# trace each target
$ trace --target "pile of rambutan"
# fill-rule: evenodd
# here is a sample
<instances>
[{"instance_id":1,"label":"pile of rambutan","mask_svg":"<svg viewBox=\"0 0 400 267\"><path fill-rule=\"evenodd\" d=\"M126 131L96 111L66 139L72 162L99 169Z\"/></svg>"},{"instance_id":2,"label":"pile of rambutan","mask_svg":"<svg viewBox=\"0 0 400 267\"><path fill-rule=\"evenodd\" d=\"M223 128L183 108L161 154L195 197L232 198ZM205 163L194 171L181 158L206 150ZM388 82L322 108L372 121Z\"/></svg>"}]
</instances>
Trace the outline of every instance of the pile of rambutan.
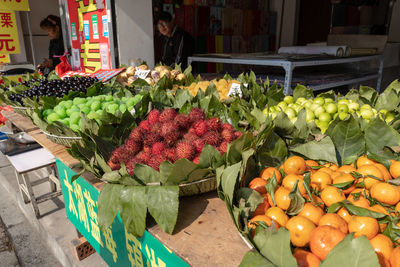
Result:
<instances>
[{"instance_id":1,"label":"pile of rambutan","mask_svg":"<svg viewBox=\"0 0 400 267\"><path fill-rule=\"evenodd\" d=\"M132 130L129 137L123 146L117 148L113 151L108 163L112 170L119 170L121 162L125 163L128 173L133 176L134 170L136 163L145 164L159 171L159 167L162 162L167 161L174 163L177 159L185 158L198 164L203 147L206 143L212 146L222 154L227 151L227 145L234 140L240 137L242 133L234 130L233 126L228 123L222 123L219 118L211 118L207 119L204 111L198 108L193 108L188 115L177 113L175 109L170 108L162 111L155 109L151 110L146 120L142 121L138 126Z\"/></svg>"}]
</instances>

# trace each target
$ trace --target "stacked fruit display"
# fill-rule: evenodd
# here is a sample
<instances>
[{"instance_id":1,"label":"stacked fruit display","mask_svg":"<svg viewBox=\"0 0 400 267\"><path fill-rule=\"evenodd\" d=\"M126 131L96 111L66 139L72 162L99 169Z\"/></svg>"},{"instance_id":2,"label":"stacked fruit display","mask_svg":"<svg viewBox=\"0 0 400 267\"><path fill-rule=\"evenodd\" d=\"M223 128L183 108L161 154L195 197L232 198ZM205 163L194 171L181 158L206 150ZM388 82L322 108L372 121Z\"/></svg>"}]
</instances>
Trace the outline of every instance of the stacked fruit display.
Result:
<instances>
[{"instance_id":1,"label":"stacked fruit display","mask_svg":"<svg viewBox=\"0 0 400 267\"><path fill-rule=\"evenodd\" d=\"M287 96L275 106L272 106L263 110L265 116L271 115L274 119L279 112L283 111L292 122L296 122L298 113L305 107L306 112L306 118L307 122L314 121L317 126L324 132L328 127L331 121L338 117L342 120L346 119L348 115L353 113L367 121L374 118L380 114L382 118L384 118L387 123L391 122L395 118L395 113L382 109L378 111L374 108L367 104L361 105L361 106L355 101L342 98L335 102L332 98L317 97L313 99L306 99L303 97L297 98L295 102L293 96Z\"/></svg>"},{"instance_id":2,"label":"stacked fruit display","mask_svg":"<svg viewBox=\"0 0 400 267\"><path fill-rule=\"evenodd\" d=\"M229 98L228 94L232 86L232 84L239 84L240 86L240 82L235 80L231 80L221 79L218 80L214 79L215 80L207 81L193 82L190 86L184 87L181 88L187 89L193 96L196 96L198 90L202 90L204 93L208 87L213 83L217 89L218 92L220 96L220 101L224 101Z\"/></svg>"},{"instance_id":3,"label":"stacked fruit display","mask_svg":"<svg viewBox=\"0 0 400 267\"><path fill-rule=\"evenodd\" d=\"M263 170L259 176L250 182L249 187L259 192L264 197L264 201L257 208L249 221L248 226L254 238L255 229L259 224L277 229L284 226L290 233L290 241L295 249L293 255L296 259L299 266L317 266L335 252L329 253L350 233L354 234L354 238L365 236L376 253L381 266L400 266L400 250L398 246L400 225L400 189L397 185L400 177L400 161L392 161L389 169L384 165L364 156L359 157L355 164L339 166L330 163L321 165L312 160L305 160L298 156L292 156L285 161L279 169L268 167ZM365 253L368 251L359 251Z\"/></svg>"},{"instance_id":4,"label":"stacked fruit display","mask_svg":"<svg viewBox=\"0 0 400 267\"><path fill-rule=\"evenodd\" d=\"M47 120L51 124L58 121L66 125L74 131L77 131L81 129L81 112L85 113L89 119L93 119L99 122L103 112L114 114L119 110L123 114L127 109L130 113L136 104L141 100L142 96L138 95L131 97L126 97L118 98L111 95L100 95L98 96L83 98L77 97L71 100L62 101L52 109L47 109L43 111L43 115Z\"/></svg>"},{"instance_id":5,"label":"stacked fruit display","mask_svg":"<svg viewBox=\"0 0 400 267\"><path fill-rule=\"evenodd\" d=\"M144 79L149 85L153 85L159 81L162 77L166 76L170 79L180 81L186 78L186 75L182 73L178 70L173 70L167 66L157 66L153 70L149 71ZM118 80L121 84L126 85L130 85L139 78L137 71L148 71L149 69L147 65L141 65L137 67L131 66L127 68L125 72L123 72L118 76Z\"/></svg>"},{"instance_id":6,"label":"stacked fruit display","mask_svg":"<svg viewBox=\"0 0 400 267\"><path fill-rule=\"evenodd\" d=\"M77 76L73 77L69 77L62 80L56 79L55 80L39 79L31 80L28 85L24 83L25 86L29 86L31 88L18 94L11 94L8 96L9 100L20 103L22 105L24 104L22 100L24 98L37 98L41 96L54 96L60 98L67 94L71 91L75 91L86 92L86 89L91 86L99 80L94 77L80 77Z\"/></svg>"},{"instance_id":7,"label":"stacked fruit display","mask_svg":"<svg viewBox=\"0 0 400 267\"><path fill-rule=\"evenodd\" d=\"M177 113L172 107L161 111L154 109L149 113L147 120L142 121L139 126L133 129L130 134L124 145L114 150L107 164L114 170L119 169L121 162L124 162L130 175L133 175L134 167L136 163L146 164L158 171L161 163L168 160L172 163L183 158L190 160L197 164L199 163L201 153L205 144L209 144L218 150L222 154L226 152L228 144L241 136L241 132L235 131L233 127L227 123L222 123L219 118L206 118L204 111L198 108L193 108L188 115Z\"/></svg>"}]
</instances>

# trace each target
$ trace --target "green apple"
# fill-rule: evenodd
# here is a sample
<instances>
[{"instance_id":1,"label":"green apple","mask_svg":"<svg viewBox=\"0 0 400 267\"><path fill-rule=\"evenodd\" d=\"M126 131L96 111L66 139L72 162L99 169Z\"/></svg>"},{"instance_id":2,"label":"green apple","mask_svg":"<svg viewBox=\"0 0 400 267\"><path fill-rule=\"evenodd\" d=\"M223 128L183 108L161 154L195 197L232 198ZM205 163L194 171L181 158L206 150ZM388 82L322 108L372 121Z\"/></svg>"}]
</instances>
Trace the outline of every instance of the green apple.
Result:
<instances>
[{"instance_id":1,"label":"green apple","mask_svg":"<svg viewBox=\"0 0 400 267\"><path fill-rule=\"evenodd\" d=\"M313 102L314 103L321 105L321 106L325 104L325 102L324 98L320 97L316 97Z\"/></svg>"},{"instance_id":2,"label":"green apple","mask_svg":"<svg viewBox=\"0 0 400 267\"><path fill-rule=\"evenodd\" d=\"M80 108L76 106L75 106L71 107L72 108L66 110L66 113L68 117L70 117L72 113L77 112L81 111L80 110Z\"/></svg>"},{"instance_id":3,"label":"green apple","mask_svg":"<svg viewBox=\"0 0 400 267\"><path fill-rule=\"evenodd\" d=\"M286 104L289 104L294 103L294 99L293 96L285 96L283 100Z\"/></svg>"},{"instance_id":4,"label":"green apple","mask_svg":"<svg viewBox=\"0 0 400 267\"><path fill-rule=\"evenodd\" d=\"M349 111L352 112L359 110L359 104L355 102L350 102L348 105Z\"/></svg>"},{"instance_id":5,"label":"green apple","mask_svg":"<svg viewBox=\"0 0 400 267\"><path fill-rule=\"evenodd\" d=\"M326 103L332 103L335 101L331 98L325 98L324 100L326 105Z\"/></svg>"},{"instance_id":6,"label":"green apple","mask_svg":"<svg viewBox=\"0 0 400 267\"><path fill-rule=\"evenodd\" d=\"M288 119L292 119L296 117L296 115L297 115L295 110L291 108L287 107L289 108L287 108L284 110L285 114L290 118Z\"/></svg>"},{"instance_id":7,"label":"green apple","mask_svg":"<svg viewBox=\"0 0 400 267\"><path fill-rule=\"evenodd\" d=\"M128 107L134 107L140 99L133 98L129 98L125 103ZM276 108L275 109L276 111Z\"/></svg>"},{"instance_id":8,"label":"green apple","mask_svg":"<svg viewBox=\"0 0 400 267\"><path fill-rule=\"evenodd\" d=\"M100 109L101 107L102 106L100 101L96 100L92 102L91 106L90 106L92 111L96 111Z\"/></svg>"},{"instance_id":9,"label":"green apple","mask_svg":"<svg viewBox=\"0 0 400 267\"><path fill-rule=\"evenodd\" d=\"M86 103L87 100L84 98L77 97L73 99L73 104L76 105L82 104Z\"/></svg>"},{"instance_id":10,"label":"green apple","mask_svg":"<svg viewBox=\"0 0 400 267\"><path fill-rule=\"evenodd\" d=\"M349 100L345 99L340 99L339 101L338 99L338 104L347 104L345 105L349 104Z\"/></svg>"},{"instance_id":11,"label":"green apple","mask_svg":"<svg viewBox=\"0 0 400 267\"><path fill-rule=\"evenodd\" d=\"M362 118L367 120L368 118L368 120L372 118L374 115L374 113L372 112L373 111L367 108L365 108L360 110L360 114Z\"/></svg>"},{"instance_id":12,"label":"green apple","mask_svg":"<svg viewBox=\"0 0 400 267\"><path fill-rule=\"evenodd\" d=\"M309 107L314 113L315 111L315 110L321 107L321 105L314 103Z\"/></svg>"},{"instance_id":13,"label":"green apple","mask_svg":"<svg viewBox=\"0 0 400 267\"><path fill-rule=\"evenodd\" d=\"M337 113L339 117L340 120L344 120L350 116L347 112L340 112L338 113Z\"/></svg>"},{"instance_id":14,"label":"green apple","mask_svg":"<svg viewBox=\"0 0 400 267\"><path fill-rule=\"evenodd\" d=\"M270 111L267 109L269 108L266 108L264 109L263 110L264 117L265 115L266 117L269 115ZM272 111L271 112L272 114Z\"/></svg>"},{"instance_id":15,"label":"green apple","mask_svg":"<svg viewBox=\"0 0 400 267\"><path fill-rule=\"evenodd\" d=\"M280 102L276 105L283 110L285 110L288 106L286 102L280 101L282 102Z\"/></svg>"},{"instance_id":16,"label":"green apple","mask_svg":"<svg viewBox=\"0 0 400 267\"><path fill-rule=\"evenodd\" d=\"M342 104L338 104L338 112L341 113L348 113L349 111L348 105L345 103L340 103Z\"/></svg>"},{"instance_id":17,"label":"green apple","mask_svg":"<svg viewBox=\"0 0 400 267\"><path fill-rule=\"evenodd\" d=\"M111 95L107 95L107 97L106 95L104 100L108 102L115 100L113 99L115 98Z\"/></svg>"},{"instance_id":18,"label":"green apple","mask_svg":"<svg viewBox=\"0 0 400 267\"><path fill-rule=\"evenodd\" d=\"M378 111L380 112L378 113L383 114L387 114L388 110L384 109L382 109Z\"/></svg>"},{"instance_id":19,"label":"green apple","mask_svg":"<svg viewBox=\"0 0 400 267\"><path fill-rule=\"evenodd\" d=\"M315 119L315 116L312 110L308 108L306 108L306 122L309 122Z\"/></svg>"},{"instance_id":20,"label":"green apple","mask_svg":"<svg viewBox=\"0 0 400 267\"><path fill-rule=\"evenodd\" d=\"M120 104L119 107L119 111L120 109L121 113L123 113L127 110L127 106L124 104Z\"/></svg>"},{"instance_id":21,"label":"green apple","mask_svg":"<svg viewBox=\"0 0 400 267\"><path fill-rule=\"evenodd\" d=\"M70 124L78 124L79 121L81 117L81 115L80 111L75 111L77 112L73 112L70 116Z\"/></svg>"},{"instance_id":22,"label":"green apple","mask_svg":"<svg viewBox=\"0 0 400 267\"><path fill-rule=\"evenodd\" d=\"M311 108L312 104L314 104L310 101L308 100L306 101L301 105L307 108Z\"/></svg>"},{"instance_id":23,"label":"green apple","mask_svg":"<svg viewBox=\"0 0 400 267\"><path fill-rule=\"evenodd\" d=\"M395 119L395 113L393 112L387 112L385 116L385 122L388 123L389 123Z\"/></svg>"},{"instance_id":24,"label":"green apple","mask_svg":"<svg viewBox=\"0 0 400 267\"><path fill-rule=\"evenodd\" d=\"M117 104L111 104L109 105L108 105L106 110L108 113L115 114L118 109L119 109L119 105Z\"/></svg>"},{"instance_id":25,"label":"green apple","mask_svg":"<svg viewBox=\"0 0 400 267\"><path fill-rule=\"evenodd\" d=\"M337 105L333 103L329 103L326 105L325 106L326 111L330 114L335 114L338 110Z\"/></svg>"},{"instance_id":26,"label":"green apple","mask_svg":"<svg viewBox=\"0 0 400 267\"><path fill-rule=\"evenodd\" d=\"M49 117L47 116L55 111L52 109L48 109L43 111L43 116L45 117Z\"/></svg>"},{"instance_id":27,"label":"green apple","mask_svg":"<svg viewBox=\"0 0 400 267\"><path fill-rule=\"evenodd\" d=\"M307 101L304 97L299 97L296 101L297 104L302 105Z\"/></svg>"},{"instance_id":28,"label":"green apple","mask_svg":"<svg viewBox=\"0 0 400 267\"><path fill-rule=\"evenodd\" d=\"M72 128L70 129L76 132L80 130L80 126L77 124L70 124L70 126L68 127Z\"/></svg>"},{"instance_id":29,"label":"green apple","mask_svg":"<svg viewBox=\"0 0 400 267\"><path fill-rule=\"evenodd\" d=\"M92 111L86 116L90 119L99 119L100 118L99 114L94 111Z\"/></svg>"},{"instance_id":30,"label":"green apple","mask_svg":"<svg viewBox=\"0 0 400 267\"><path fill-rule=\"evenodd\" d=\"M360 110L367 109L372 110L372 108L369 104L365 104L361 106Z\"/></svg>"},{"instance_id":31,"label":"green apple","mask_svg":"<svg viewBox=\"0 0 400 267\"><path fill-rule=\"evenodd\" d=\"M57 113L57 114L61 120L62 119L65 118L67 116L65 107L63 106L59 106L59 105L55 107L54 108L54 112Z\"/></svg>"},{"instance_id":32,"label":"green apple","mask_svg":"<svg viewBox=\"0 0 400 267\"><path fill-rule=\"evenodd\" d=\"M86 114L86 115L89 114L90 110L91 111L89 107L85 105L81 106L81 107L80 111Z\"/></svg>"},{"instance_id":33,"label":"green apple","mask_svg":"<svg viewBox=\"0 0 400 267\"><path fill-rule=\"evenodd\" d=\"M49 114L49 117L48 115L47 119L51 125L53 122L54 122L59 120L60 118L58 114L54 112L54 113Z\"/></svg>"},{"instance_id":34,"label":"green apple","mask_svg":"<svg viewBox=\"0 0 400 267\"><path fill-rule=\"evenodd\" d=\"M69 126L70 122L69 118L65 118L63 119L62 119L59 121L67 126Z\"/></svg>"},{"instance_id":35,"label":"green apple","mask_svg":"<svg viewBox=\"0 0 400 267\"><path fill-rule=\"evenodd\" d=\"M322 122L328 122L332 120L332 118L330 114L326 112L323 113L318 116L319 121Z\"/></svg>"},{"instance_id":36,"label":"green apple","mask_svg":"<svg viewBox=\"0 0 400 267\"><path fill-rule=\"evenodd\" d=\"M298 115L299 111L303 108L301 105L295 103L293 104L292 104L291 108L295 110Z\"/></svg>"},{"instance_id":37,"label":"green apple","mask_svg":"<svg viewBox=\"0 0 400 267\"><path fill-rule=\"evenodd\" d=\"M320 115L326 112L324 108L321 106L319 107L315 110L313 111L315 115L315 116L319 118Z\"/></svg>"}]
</instances>

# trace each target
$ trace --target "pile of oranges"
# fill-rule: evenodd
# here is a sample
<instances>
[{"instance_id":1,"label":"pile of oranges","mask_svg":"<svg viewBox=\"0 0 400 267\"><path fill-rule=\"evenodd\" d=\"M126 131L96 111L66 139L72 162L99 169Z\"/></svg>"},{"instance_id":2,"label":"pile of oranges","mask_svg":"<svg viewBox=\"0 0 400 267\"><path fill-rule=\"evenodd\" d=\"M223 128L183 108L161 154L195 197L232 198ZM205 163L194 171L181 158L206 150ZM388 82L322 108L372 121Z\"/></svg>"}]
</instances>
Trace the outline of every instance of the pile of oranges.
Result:
<instances>
[{"instance_id":1,"label":"pile of oranges","mask_svg":"<svg viewBox=\"0 0 400 267\"><path fill-rule=\"evenodd\" d=\"M400 249L397 245L399 240L392 240L383 233L389 223L370 217L357 216L351 213L343 206L333 213L328 213L328 208L335 203L347 200L356 206L387 215L400 227L397 219L400 219L400 187L387 182L400 177L400 161L392 161L389 170L382 164L361 155L354 164L340 166L330 163L321 165L312 160L305 160L298 156L291 156L279 168L269 167L263 169L259 176L250 182L249 187L257 191L264 197L264 201L258 206L247 225L252 232L260 222L264 222L267 226L284 227L290 232L290 241L295 248L293 254L300 266L318 266L326 257L330 251L350 233L354 233L354 237L366 236L369 240L378 257L381 266L400 267ZM299 213L293 216L287 214L291 201L289 194L297 183L299 191L305 200L305 204ZM276 179L277 185L272 198L266 187L272 178ZM310 175L309 188L303 181L306 175Z\"/></svg>"}]
</instances>

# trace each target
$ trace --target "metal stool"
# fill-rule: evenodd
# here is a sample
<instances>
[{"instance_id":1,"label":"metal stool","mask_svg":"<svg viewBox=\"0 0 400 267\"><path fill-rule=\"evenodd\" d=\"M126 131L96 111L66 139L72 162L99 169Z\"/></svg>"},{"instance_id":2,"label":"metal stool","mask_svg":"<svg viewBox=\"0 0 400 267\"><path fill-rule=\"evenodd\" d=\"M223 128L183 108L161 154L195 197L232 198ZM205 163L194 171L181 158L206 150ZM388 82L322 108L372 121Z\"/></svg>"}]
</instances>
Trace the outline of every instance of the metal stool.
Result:
<instances>
[{"instance_id":1,"label":"metal stool","mask_svg":"<svg viewBox=\"0 0 400 267\"><path fill-rule=\"evenodd\" d=\"M43 148L34 150L12 156L6 156L15 169L16 176L20 193L25 203L26 204L31 202L34 211L37 218L41 217L38 204L56 197L62 195L61 189L57 191L57 184L60 189L60 185L55 164L55 159L53 155ZM33 191L33 187L46 182L49 182L51 191L40 196L36 197ZM48 176L32 181L28 175L28 173L38 170L44 168L47 170Z\"/></svg>"}]
</instances>

